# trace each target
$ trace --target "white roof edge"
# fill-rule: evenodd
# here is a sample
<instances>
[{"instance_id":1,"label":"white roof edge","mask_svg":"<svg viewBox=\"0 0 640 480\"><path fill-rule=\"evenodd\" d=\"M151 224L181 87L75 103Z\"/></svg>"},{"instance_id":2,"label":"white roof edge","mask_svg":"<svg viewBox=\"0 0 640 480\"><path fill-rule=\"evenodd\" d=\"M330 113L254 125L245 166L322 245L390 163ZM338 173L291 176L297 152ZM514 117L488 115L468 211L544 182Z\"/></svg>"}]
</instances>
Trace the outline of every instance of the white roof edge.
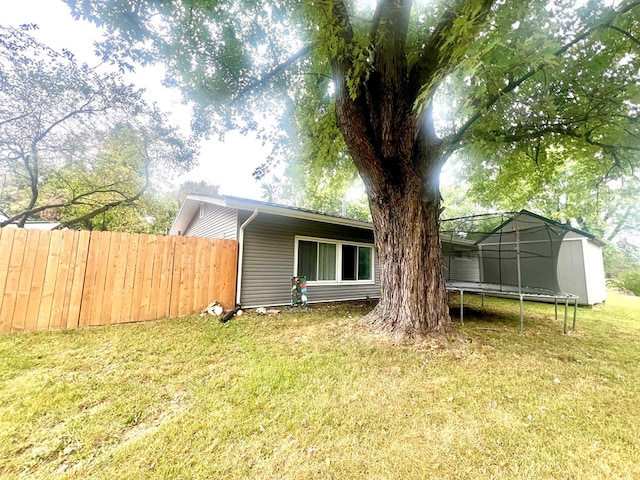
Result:
<instances>
[{"instance_id":1,"label":"white roof edge","mask_svg":"<svg viewBox=\"0 0 640 480\"><path fill-rule=\"evenodd\" d=\"M202 197L194 195L187 195L183 201L175 218L168 232L169 235L177 235L184 234L184 232L191 222L196 209L195 205L202 201L208 201L213 199L206 197Z\"/></svg>"},{"instance_id":2,"label":"white roof edge","mask_svg":"<svg viewBox=\"0 0 640 480\"><path fill-rule=\"evenodd\" d=\"M176 235L180 232L183 233L191 222L196 211L196 206L202 202L214 205L241 210L252 211L258 209L259 213L264 213L295 218L339 225L373 230L373 224L369 222L324 214L282 205L270 204L261 201L231 197L210 197L205 195L189 194L185 198L169 230L169 235Z\"/></svg>"},{"instance_id":3,"label":"white roof edge","mask_svg":"<svg viewBox=\"0 0 640 480\"><path fill-rule=\"evenodd\" d=\"M253 211L257 208L260 213L264 213L309 220L340 225L367 229L373 231L373 224L369 222L324 214L295 208L282 205L269 204L264 202L247 199L225 197L219 198L196 195L187 195L186 200L198 201L241 210Z\"/></svg>"}]
</instances>

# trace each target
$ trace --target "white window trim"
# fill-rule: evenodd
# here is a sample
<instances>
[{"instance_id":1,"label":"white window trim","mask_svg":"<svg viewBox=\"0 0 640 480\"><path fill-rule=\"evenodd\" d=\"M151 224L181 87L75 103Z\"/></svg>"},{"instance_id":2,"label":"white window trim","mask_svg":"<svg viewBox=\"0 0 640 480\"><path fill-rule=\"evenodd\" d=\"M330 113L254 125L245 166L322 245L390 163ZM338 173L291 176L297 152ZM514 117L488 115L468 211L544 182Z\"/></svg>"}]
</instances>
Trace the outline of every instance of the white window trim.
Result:
<instances>
[{"instance_id":1,"label":"white window trim","mask_svg":"<svg viewBox=\"0 0 640 480\"><path fill-rule=\"evenodd\" d=\"M332 244L336 244L336 263L335 268L337 280L321 280L311 281L307 280L307 285L375 285L375 248L373 244L367 243L347 241L315 237L303 236L295 236L294 245L294 270L293 275L298 277L298 251L299 241L307 241ZM342 245L362 247L371 249L371 280L342 280Z\"/></svg>"}]
</instances>

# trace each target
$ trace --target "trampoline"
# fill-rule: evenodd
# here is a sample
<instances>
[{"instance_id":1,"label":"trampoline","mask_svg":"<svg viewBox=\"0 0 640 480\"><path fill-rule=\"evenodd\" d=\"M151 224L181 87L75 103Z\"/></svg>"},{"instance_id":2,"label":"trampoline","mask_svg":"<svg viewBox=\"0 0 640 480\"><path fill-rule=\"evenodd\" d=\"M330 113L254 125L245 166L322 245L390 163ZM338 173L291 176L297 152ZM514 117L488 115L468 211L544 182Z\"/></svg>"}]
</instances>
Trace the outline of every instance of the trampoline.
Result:
<instances>
[{"instance_id":1,"label":"trampoline","mask_svg":"<svg viewBox=\"0 0 640 480\"><path fill-rule=\"evenodd\" d=\"M564 334L569 332L568 324L569 306L573 304L573 318L572 329L576 329L576 320L579 295L563 291L558 280L560 271L564 272L564 263L559 261L563 241L572 232L572 228L548 220L526 211L460 217L441 221L441 239L443 243L443 255L445 262L445 279L447 291L460 293L460 321L464 322L464 294L480 294L484 306L484 296L518 298L520 306L520 331L524 332L524 301L554 302L556 319L558 319L558 302L564 303Z\"/></svg>"},{"instance_id":2,"label":"trampoline","mask_svg":"<svg viewBox=\"0 0 640 480\"><path fill-rule=\"evenodd\" d=\"M578 296L570 293L557 292L540 288L522 287L519 292L517 287L513 286L472 282L446 282L446 288L448 292L458 292L460 296L460 322L464 324L464 293L479 294L482 296L482 306L484 306L484 296L488 296L514 298L518 298L520 307L520 328L521 334L524 330L524 300L543 301L554 301L555 309L555 318L558 319L558 301L562 300L564 304L564 319L563 330L564 334L568 334L568 314L570 300L573 306L573 315L572 330L575 330L577 313Z\"/></svg>"}]
</instances>

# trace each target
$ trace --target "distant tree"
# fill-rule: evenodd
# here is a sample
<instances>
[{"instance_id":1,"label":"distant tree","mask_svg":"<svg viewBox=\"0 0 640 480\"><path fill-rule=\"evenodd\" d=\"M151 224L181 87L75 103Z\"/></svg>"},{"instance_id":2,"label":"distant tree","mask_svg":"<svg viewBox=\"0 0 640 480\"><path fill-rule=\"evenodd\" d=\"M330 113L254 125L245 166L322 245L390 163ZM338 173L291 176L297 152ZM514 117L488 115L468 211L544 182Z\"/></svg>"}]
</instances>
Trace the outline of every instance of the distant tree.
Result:
<instances>
[{"instance_id":1,"label":"distant tree","mask_svg":"<svg viewBox=\"0 0 640 480\"><path fill-rule=\"evenodd\" d=\"M634 164L624 160L620 157L612 162L606 161L599 148L569 148L557 139L551 139L548 143L539 141L532 150L525 149L503 160L499 159L501 152L486 156L482 162L471 160L464 163L459 170L463 173L463 180L467 187L464 194L468 200L491 210L518 210L525 208L562 222L572 221L580 228L611 242L640 237L640 177L636 176Z\"/></svg>"},{"instance_id":2,"label":"distant tree","mask_svg":"<svg viewBox=\"0 0 640 480\"><path fill-rule=\"evenodd\" d=\"M356 172L350 174L340 170L319 175L314 172L302 168L297 164L291 161L283 176L274 176L270 182L261 184L263 200L313 210L332 215L342 215L348 218L371 221L371 217L364 188ZM362 193L353 195L357 187L361 187ZM325 183L322 179L329 179Z\"/></svg>"},{"instance_id":3,"label":"distant tree","mask_svg":"<svg viewBox=\"0 0 640 480\"><path fill-rule=\"evenodd\" d=\"M194 194L198 194L208 196L219 196L219 185L213 184L205 180L195 181L189 180L181 183L177 189L172 192L172 196L176 198L179 203L183 201L187 195Z\"/></svg>"},{"instance_id":4,"label":"distant tree","mask_svg":"<svg viewBox=\"0 0 640 480\"><path fill-rule=\"evenodd\" d=\"M99 73L85 65L79 65L69 51L59 53L39 43L28 34L32 26L19 29L0 26L0 211L7 219L0 221L0 227L12 223L22 227L30 219L58 220L60 228L113 228L115 222L106 222L108 211L139 206L152 181L161 182L168 171L185 168L191 164L196 150L174 128L169 126L163 114L143 101L140 91L124 83L120 75L115 73Z\"/></svg>"}]
</instances>

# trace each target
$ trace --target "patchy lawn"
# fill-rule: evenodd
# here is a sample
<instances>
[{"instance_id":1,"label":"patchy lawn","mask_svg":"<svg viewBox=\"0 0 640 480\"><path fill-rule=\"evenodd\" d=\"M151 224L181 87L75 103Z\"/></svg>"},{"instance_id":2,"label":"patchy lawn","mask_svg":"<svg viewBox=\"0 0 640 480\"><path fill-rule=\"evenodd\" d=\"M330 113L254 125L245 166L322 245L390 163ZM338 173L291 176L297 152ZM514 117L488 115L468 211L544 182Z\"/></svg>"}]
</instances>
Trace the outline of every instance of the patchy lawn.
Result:
<instances>
[{"instance_id":1,"label":"patchy lawn","mask_svg":"<svg viewBox=\"0 0 640 480\"><path fill-rule=\"evenodd\" d=\"M276 317L245 316L225 324L200 317L78 330L0 336L0 478L137 478L386 479L467 478L567 479L640 478L640 299L611 294L607 305L578 309L578 331L562 336L562 318L555 320L552 305L526 304L524 335L519 334L518 302L488 298L483 309L477 298L465 298L465 325L459 329L466 341L445 349L433 342L390 344L357 326L367 305L341 305L335 308L317 307L307 313L286 313Z\"/></svg>"}]
</instances>

